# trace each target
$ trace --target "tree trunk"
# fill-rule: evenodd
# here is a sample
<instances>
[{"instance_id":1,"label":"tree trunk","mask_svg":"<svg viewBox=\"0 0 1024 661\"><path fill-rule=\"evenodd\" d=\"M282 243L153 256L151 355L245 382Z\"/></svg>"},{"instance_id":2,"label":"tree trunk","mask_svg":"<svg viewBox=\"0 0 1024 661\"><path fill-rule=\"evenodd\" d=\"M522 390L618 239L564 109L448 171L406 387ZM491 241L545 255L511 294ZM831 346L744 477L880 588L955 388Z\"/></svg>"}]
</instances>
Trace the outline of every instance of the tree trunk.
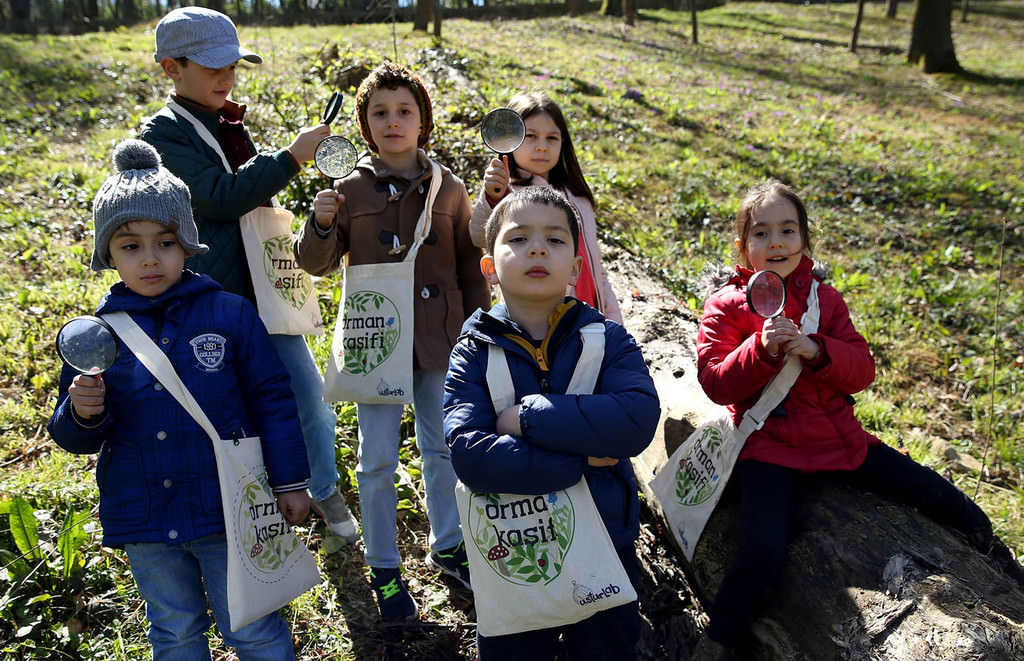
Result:
<instances>
[{"instance_id":1,"label":"tree trunk","mask_svg":"<svg viewBox=\"0 0 1024 661\"><path fill-rule=\"evenodd\" d=\"M692 41L694 45L698 45L698 32L697 9L697 0L689 0L689 3L691 15L691 27Z\"/></svg>"},{"instance_id":2,"label":"tree trunk","mask_svg":"<svg viewBox=\"0 0 1024 661\"><path fill-rule=\"evenodd\" d=\"M962 0L961 5L961 23L968 23L968 0Z\"/></svg>"},{"instance_id":3,"label":"tree trunk","mask_svg":"<svg viewBox=\"0 0 1024 661\"><path fill-rule=\"evenodd\" d=\"M602 4L599 13L605 16L622 16L622 0L602 0Z\"/></svg>"},{"instance_id":4,"label":"tree trunk","mask_svg":"<svg viewBox=\"0 0 1024 661\"><path fill-rule=\"evenodd\" d=\"M442 9L440 0L432 0L433 29L433 34L435 38L440 39L442 31Z\"/></svg>"},{"instance_id":5,"label":"tree trunk","mask_svg":"<svg viewBox=\"0 0 1024 661\"><path fill-rule=\"evenodd\" d=\"M856 53L860 27L861 27L864 8L864 0L857 0L857 8L855 22L853 29L849 48L851 53Z\"/></svg>"},{"instance_id":6,"label":"tree trunk","mask_svg":"<svg viewBox=\"0 0 1024 661\"><path fill-rule=\"evenodd\" d=\"M750 642L739 649L739 659L765 661L1018 661L1024 658L1024 569L1005 570L967 545L960 536L913 509L850 487L824 484L798 506L785 566L766 610L754 623ZM639 305L627 299L622 306L626 324L644 350L662 402L663 419L652 445L633 462L640 484L653 511L660 512L657 501L647 484L694 427L689 421L702 419L714 409L696 382L694 356L696 321L667 289L649 279L638 266L612 259L614 252L607 253L614 288L658 303ZM740 533L738 496L735 487L728 489L696 547L693 563L687 563L668 532L662 534L705 608L710 604L736 551Z\"/></svg>"},{"instance_id":7,"label":"tree trunk","mask_svg":"<svg viewBox=\"0 0 1024 661\"><path fill-rule=\"evenodd\" d=\"M951 21L952 11L952 0L918 0L913 21L912 35L908 55L908 63L922 67L923 73L959 73L963 71L957 60L952 37Z\"/></svg>"},{"instance_id":8,"label":"tree trunk","mask_svg":"<svg viewBox=\"0 0 1024 661\"><path fill-rule=\"evenodd\" d=\"M887 18L895 19L897 15L898 0L887 0L886 13Z\"/></svg>"},{"instance_id":9,"label":"tree trunk","mask_svg":"<svg viewBox=\"0 0 1024 661\"><path fill-rule=\"evenodd\" d=\"M413 30L426 32L428 23L432 14L433 0L417 0L415 13L414 15Z\"/></svg>"},{"instance_id":10,"label":"tree trunk","mask_svg":"<svg viewBox=\"0 0 1024 661\"><path fill-rule=\"evenodd\" d=\"M635 26L636 18L636 0L621 0L623 9L624 23L629 26Z\"/></svg>"},{"instance_id":11,"label":"tree trunk","mask_svg":"<svg viewBox=\"0 0 1024 661\"><path fill-rule=\"evenodd\" d=\"M577 16L581 14L582 0L566 0L567 10L568 16Z\"/></svg>"}]
</instances>

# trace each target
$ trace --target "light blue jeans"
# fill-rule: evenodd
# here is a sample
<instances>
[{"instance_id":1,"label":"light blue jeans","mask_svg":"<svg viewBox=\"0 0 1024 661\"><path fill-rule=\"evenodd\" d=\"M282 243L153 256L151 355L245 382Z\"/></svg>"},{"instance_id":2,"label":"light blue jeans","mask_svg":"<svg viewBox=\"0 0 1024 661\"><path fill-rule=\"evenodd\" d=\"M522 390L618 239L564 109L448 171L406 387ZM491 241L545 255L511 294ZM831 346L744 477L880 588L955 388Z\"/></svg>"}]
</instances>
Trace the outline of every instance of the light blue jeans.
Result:
<instances>
[{"instance_id":1,"label":"light blue jeans","mask_svg":"<svg viewBox=\"0 0 1024 661\"><path fill-rule=\"evenodd\" d=\"M295 395L311 473L309 491L314 499L322 500L331 495L339 478L335 454L335 437L336 415L331 405L323 401L323 381L321 373L315 362L304 336L273 334L271 338L281 360L289 372L292 390Z\"/></svg>"},{"instance_id":2,"label":"light blue jeans","mask_svg":"<svg viewBox=\"0 0 1024 661\"><path fill-rule=\"evenodd\" d=\"M397 493L394 480L399 458L399 436L403 405L393 404L361 404L357 405L359 448L356 475L358 483L366 562L370 567L397 568L402 564L397 542ZM429 546L434 550L444 550L457 545L462 539L455 494L456 478L443 432L442 410L445 370L429 370L414 372L413 404L415 413L415 434L422 462L427 514L430 524Z\"/></svg>"},{"instance_id":3,"label":"light blue jeans","mask_svg":"<svg viewBox=\"0 0 1024 661\"><path fill-rule=\"evenodd\" d=\"M207 606L207 599L226 644L235 648L240 661L289 661L295 658L289 628L280 615L274 612L231 633L227 598L227 546L224 534L206 536L175 546L158 543L125 544L125 549L137 587L146 604L146 612L150 625L148 636L153 648L153 661L194 661L211 658L205 634L211 624Z\"/></svg>"}]
</instances>

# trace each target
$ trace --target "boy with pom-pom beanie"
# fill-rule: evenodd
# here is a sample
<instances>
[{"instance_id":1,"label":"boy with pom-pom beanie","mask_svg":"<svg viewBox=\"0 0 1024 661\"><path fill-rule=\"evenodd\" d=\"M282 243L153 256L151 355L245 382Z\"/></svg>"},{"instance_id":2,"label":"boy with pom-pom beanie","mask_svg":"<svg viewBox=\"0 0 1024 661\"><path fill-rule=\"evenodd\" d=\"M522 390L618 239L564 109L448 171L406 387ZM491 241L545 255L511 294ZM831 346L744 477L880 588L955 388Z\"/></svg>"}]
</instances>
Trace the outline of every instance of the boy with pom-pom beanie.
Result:
<instances>
[{"instance_id":1,"label":"boy with pom-pom beanie","mask_svg":"<svg viewBox=\"0 0 1024 661\"><path fill-rule=\"evenodd\" d=\"M227 546L216 462L211 440L190 415L124 345L111 368L101 375L87 377L64 365L57 405L47 429L59 446L76 454L98 454L96 471L104 545L125 551L146 610L154 657L210 659L207 635L211 609L225 643L235 648L239 659L295 659L288 625L276 611L232 633L227 605ZM210 278L184 269L184 257L208 251L199 240L186 185L163 167L156 150L145 142L129 139L116 147L114 159L118 172L103 183L94 200L95 238L92 269L116 268L122 280L112 286L99 305L97 315L123 311L163 350L183 382L223 438L260 436L269 481L285 519L292 525L305 519L311 502L306 490L309 470L295 403L286 372L253 305L243 298L226 292Z\"/></svg>"}]
</instances>

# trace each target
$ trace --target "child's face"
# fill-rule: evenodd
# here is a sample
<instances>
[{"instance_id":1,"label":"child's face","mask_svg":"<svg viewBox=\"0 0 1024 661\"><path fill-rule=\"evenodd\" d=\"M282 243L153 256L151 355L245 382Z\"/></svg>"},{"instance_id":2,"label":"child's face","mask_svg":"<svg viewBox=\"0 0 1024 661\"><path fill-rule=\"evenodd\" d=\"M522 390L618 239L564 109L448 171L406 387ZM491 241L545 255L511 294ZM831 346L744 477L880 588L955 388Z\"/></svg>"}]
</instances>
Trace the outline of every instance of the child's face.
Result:
<instances>
[{"instance_id":1,"label":"child's face","mask_svg":"<svg viewBox=\"0 0 1024 661\"><path fill-rule=\"evenodd\" d=\"M145 220L123 223L114 233L108 245L109 256L108 262L118 273L124 283L137 294L152 298L159 296L181 280L186 254L173 231L157 222Z\"/></svg>"},{"instance_id":2,"label":"child's face","mask_svg":"<svg viewBox=\"0 0 1024 661\"><path fill-rule=\"evenodd\" d=\"M576 254L565 210L547 204L531 203L514 210L504 221L497 234L492 255L485 255L481 261L482 272L491 285L500 285L503 297L508 304L528 302L554 306L562 302L568 285L575 285L583 259Z\"/></svg>"},{"instance_id":3,"label":"child's face","mask_svg":"<svg viewBox=\"0 0 1024 661\"><path fill-rule=\"evenodd\" d=\"M404 157L417 150L421 126L421 114L415 97L410 89L404 86L393 89L382 88L375 91L369 96L366 115L371 135L378 148L379 155L384 159L391 157Z\"/></svg>"},{"instance_id":4,"label":"child's face","mask_svg":"<svg viewBox=\"0 0 1024 661\"><path fill-rule=\"evenodd\" d=\"M174 81L175 93L196 103L210 110L218 110L224 106L235 82L237 62L219 69L211 69L192 62L184 66L174 59L166 57L161 63L163 70Z\"/></svg>"},{"instance_id":5,"label":"child's face","mask_svg":"<svg viewBox=\"0 0 1024 661\"><path fill-rule=\"evenodd\" d=\"M526 131L524 142L513 154L517 165L531 174L546 178L551 170L558 164L562 143L562 137L561 132L551 116L545 112L538 112L525 119Z\"/></svg>"},{"instance_id":6,"label":"child's face","mask_svg":"<svg viewBox=\"0 0 1024 661\"><path fill-rule=\"evenodd\" d=\"M736 239L737 248L740 254L744 256L753 270L771 270L785 278L795 270L801 259L804 246L800 230L797 210L791 201L777 195L773 195L763 200L755 210L745 239Z\"/></svg>"}]
</instances>

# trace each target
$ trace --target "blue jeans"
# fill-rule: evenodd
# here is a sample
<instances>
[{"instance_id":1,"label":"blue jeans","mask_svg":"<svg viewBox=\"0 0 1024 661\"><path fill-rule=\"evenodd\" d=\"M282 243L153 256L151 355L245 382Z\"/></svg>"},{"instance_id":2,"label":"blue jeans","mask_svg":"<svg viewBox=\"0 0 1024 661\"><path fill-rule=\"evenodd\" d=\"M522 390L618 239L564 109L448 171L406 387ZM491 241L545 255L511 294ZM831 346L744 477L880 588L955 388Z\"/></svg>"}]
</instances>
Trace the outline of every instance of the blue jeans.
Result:
<instances>
[{"instance_id":1,"label":"blue jeans","mask_svg":"<svg viewBox=\"0 0 1024 661\"><path fill-rule=\"evenodd\" d=\"M235 649L241 661L281 661L295 659L289 627L276 611L232 633L227 601L227 546L224 534L204 536L176 546L159 543L126 544L125 549L137 587L146 604L146 611L150 626L148 636L153 648L153 661L193 661L212 658L205 634L211 624L207 608L208 600L225 643Z\"/></svg>"},{"instance_id":2,"label":"blue jeans","mask_svg":"<svg viewBox=\"0 0 1024 661\"><path fill-rule=\"evenodd\" d=\"M477 636L479 661L553 661L557 656L560 647L563 643L568 661L636 661L636 647L640 637L641 625L637 600L607 610L601 611L582 621L570 625L491 637ZM639 571L634 546L630 545L617 550L620 560L635 589L638 588Z\"/></svg>"},{"instance_id":3,"label":"blue jeans","mask_svg":"<svg viewBox=\"0 0 1024 661\"><path fill-rule=\"evenodd\" d=\"M272 334L271 339L290 376L292 390L295 396L310 469L309 491L314 499L322 500L331 495L339 478L335 454L335 437L336 415L331 405L323 401L323 379L304 337L300 335L288 335Z\"/></svg>"},{"instance_id":4,"label":"blue jeans","mask_svg":"<svg viewBox=\"0 0 1024 661\"><path fill-rule=\"evenodd\" d=\"M359 494L366 564L379 568L397 568L402 564L397 542L397 493L394 480L399 460L400 428L404 405L358 403L357 408L359 448L356 472ZM445 371L441 370L415 371L413 392L416 442L421 456L427 514L430 524L429 546L434 550L444 550L457 545L462 539L455 495L456 478L443 432L442 411Z\"/></svg>"}]
</instances>

